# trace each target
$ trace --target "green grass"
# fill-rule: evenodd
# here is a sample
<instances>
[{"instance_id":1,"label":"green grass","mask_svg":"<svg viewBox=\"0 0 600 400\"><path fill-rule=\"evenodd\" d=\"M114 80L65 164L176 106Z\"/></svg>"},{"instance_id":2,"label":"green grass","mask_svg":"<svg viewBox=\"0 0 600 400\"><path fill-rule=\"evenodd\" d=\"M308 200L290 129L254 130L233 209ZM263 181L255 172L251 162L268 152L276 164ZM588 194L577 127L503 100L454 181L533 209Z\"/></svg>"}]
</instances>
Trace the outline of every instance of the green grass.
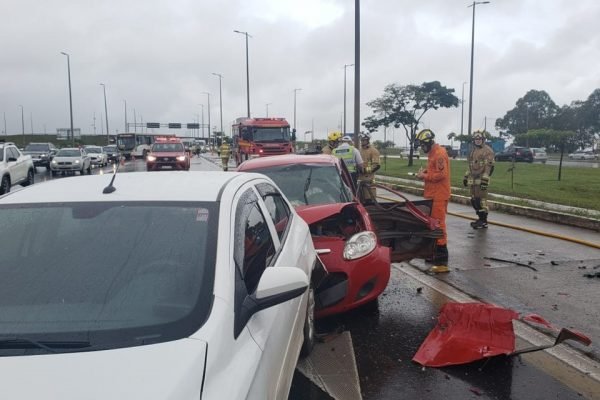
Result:
<instances>
[{"instance_id":1,"label":"green grass","mask_svg":"<svg viewBox=\"0 0 600 400\"><path fill-rule=\"evenodd\" d=\"M600 211L600 170L596 168L563 167L561 181L558 181L558 166L541 164L515 163L514 179L511 187L511 162L496 162L489 189L490 194L499 194L588 209ZM415 160L412 167L407 166L408 160L404 159L388 158L386 165L379 170L377 174L399 177L407 179L416 179L407 173L416 172L421 165L425 169L428 160ZM451 160L451 186L456 187L462 187L462 180L467 167L467 162L462 160Z\"/></svg>"}]
</instances>

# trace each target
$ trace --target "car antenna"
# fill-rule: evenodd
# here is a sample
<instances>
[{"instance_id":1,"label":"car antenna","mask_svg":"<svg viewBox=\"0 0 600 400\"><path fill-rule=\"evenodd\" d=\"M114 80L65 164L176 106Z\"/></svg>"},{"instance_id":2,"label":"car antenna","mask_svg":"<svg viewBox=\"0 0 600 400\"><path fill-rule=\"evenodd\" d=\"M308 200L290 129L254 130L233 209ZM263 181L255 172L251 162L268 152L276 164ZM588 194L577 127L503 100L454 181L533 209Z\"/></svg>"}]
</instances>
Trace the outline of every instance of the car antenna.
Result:
<instances>
[{"instance_id":1,"label":"car antenna","mask_svg":"<svg viewBox=\"0 0 600 400\"><path fill-rule=\"evenodd\" d=\"M109 185L104 188L102 193L104 194L108 194L112 193L117 190L116 189L113 185L115 178L119 169L120 163L120 156L119 158L119 162L117 165L117 166L114 171L113 176L110 181Z\"/></svg>"}]
</instances>

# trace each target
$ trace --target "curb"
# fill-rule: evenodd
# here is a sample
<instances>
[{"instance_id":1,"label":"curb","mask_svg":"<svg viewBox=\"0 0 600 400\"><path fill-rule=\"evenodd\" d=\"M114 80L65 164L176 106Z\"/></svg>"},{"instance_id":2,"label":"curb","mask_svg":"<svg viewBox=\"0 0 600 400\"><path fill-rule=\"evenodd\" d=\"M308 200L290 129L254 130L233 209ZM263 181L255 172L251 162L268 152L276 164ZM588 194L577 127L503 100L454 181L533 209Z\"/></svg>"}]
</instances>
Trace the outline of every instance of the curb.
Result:
<instances>
[{"instance_id":1,"label":"curb","mask_svg":"<svg viewBox=\"0 0 600 400\"><path fill-rule=\"evenodd\" d=\"M487 199L489 209L495 211L499 211L515 215L520 215L550 222L582 228L588 229L600 232L600 220L586 217L531 207L520 206ZM377 183L388 185L395 189L422 196L423 194L423 188L420 188L396 183L392 183L387 180L376 179ZM465 205L470 205L470 198L466 196L451 194L450 201Z\"/></svg>"}]
</instances>

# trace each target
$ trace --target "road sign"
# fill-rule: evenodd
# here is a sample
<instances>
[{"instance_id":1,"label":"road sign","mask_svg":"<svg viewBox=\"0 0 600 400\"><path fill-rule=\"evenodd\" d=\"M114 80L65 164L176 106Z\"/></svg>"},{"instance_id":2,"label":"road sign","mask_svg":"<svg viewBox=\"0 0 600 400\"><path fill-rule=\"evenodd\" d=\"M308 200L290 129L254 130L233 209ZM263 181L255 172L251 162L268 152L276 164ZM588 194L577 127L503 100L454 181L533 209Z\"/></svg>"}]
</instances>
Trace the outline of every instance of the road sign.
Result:
<instances>
[{"instance_id":1,"label":"road sign","mask_svg":"<svg viewBox=\"0 0 600 400\"><path fill-rule=\"evenodd\" d=\"M181 123L169 123L168 126L168 128L173 129L180 129L181 127Z\"/></svg>"},{"instance_id":2,"label":"road sign","mask_svg":"<svg viewBox=\"0 0 600 400\"><path fill-rule=\"evenodd\" d=\"M198 129L200 128L200 124L196 123L188 123L187 125L187 129Z\"/></svg>"},{"instance_id":3,"label":"road sign","mask_svg":"<svg viewBox=\"0 0 600 400\"><path fill-rule=\"evenodd\" d=\"M148 122L146 125L147 128L160 128L160 123Z\"/></svg>"}]
</instances>

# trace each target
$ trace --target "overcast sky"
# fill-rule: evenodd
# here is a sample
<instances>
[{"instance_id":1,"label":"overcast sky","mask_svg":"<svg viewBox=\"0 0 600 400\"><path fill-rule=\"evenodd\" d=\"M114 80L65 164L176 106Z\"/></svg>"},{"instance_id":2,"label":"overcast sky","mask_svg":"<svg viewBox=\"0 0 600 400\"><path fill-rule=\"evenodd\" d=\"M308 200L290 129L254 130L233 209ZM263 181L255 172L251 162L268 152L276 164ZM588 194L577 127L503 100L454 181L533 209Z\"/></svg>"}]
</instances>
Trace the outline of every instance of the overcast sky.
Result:
<instances>
[{"instance_id":1,"label":"overcast sky","mask_svg":"<svg viewBox=\"0 0 600 400\"><path fill-rule=\"evenodd\" d=\"M134 108L139 122L198 122L204 105L204 123L208 123L207 95L201 92L210 92L211 124L219 129L219 78L210 73L222 73L223 129L229 135L232 120L246 114L245 38L232 30L249 32L250 106L252 116L264 116L269 102L269 116L281 116L293 123L294 88L301 88L297 95L296 126L300 136L314 124L315 138L324 138L327 131L339 130L343 111L344 64L354 64L354 0L1 0L0 47L0 111L5 113L8 134L21 133L21 109L23 105L26 133L41 133L69 127L69 105L66 57L59 53L70 53L74 123L85 134L94 132L94 112L96 132L100 133L104 104L101 82L106 84L110 132L125 131L125 100L128 120L133 122ZM486 115L488 129L530 89L546 90L558 105L586 99L600 84L600 2L596 0L496 0L476 7L473 128L483 128ZM467 0L361 0L361 119L371 113L364 103L379 96L387 83L414 84L435 80L455 90L456 97L468 97L472 12ZM423 125L435 131L443 143L449 131L461 132L461 108L428 112ZM347 128L352 132L354 69L347 68ZM399 145L406 143L401 131L393 136ZM468 103L464 107L464 128L466 132Z\"/></svg>"}]
</instances>

